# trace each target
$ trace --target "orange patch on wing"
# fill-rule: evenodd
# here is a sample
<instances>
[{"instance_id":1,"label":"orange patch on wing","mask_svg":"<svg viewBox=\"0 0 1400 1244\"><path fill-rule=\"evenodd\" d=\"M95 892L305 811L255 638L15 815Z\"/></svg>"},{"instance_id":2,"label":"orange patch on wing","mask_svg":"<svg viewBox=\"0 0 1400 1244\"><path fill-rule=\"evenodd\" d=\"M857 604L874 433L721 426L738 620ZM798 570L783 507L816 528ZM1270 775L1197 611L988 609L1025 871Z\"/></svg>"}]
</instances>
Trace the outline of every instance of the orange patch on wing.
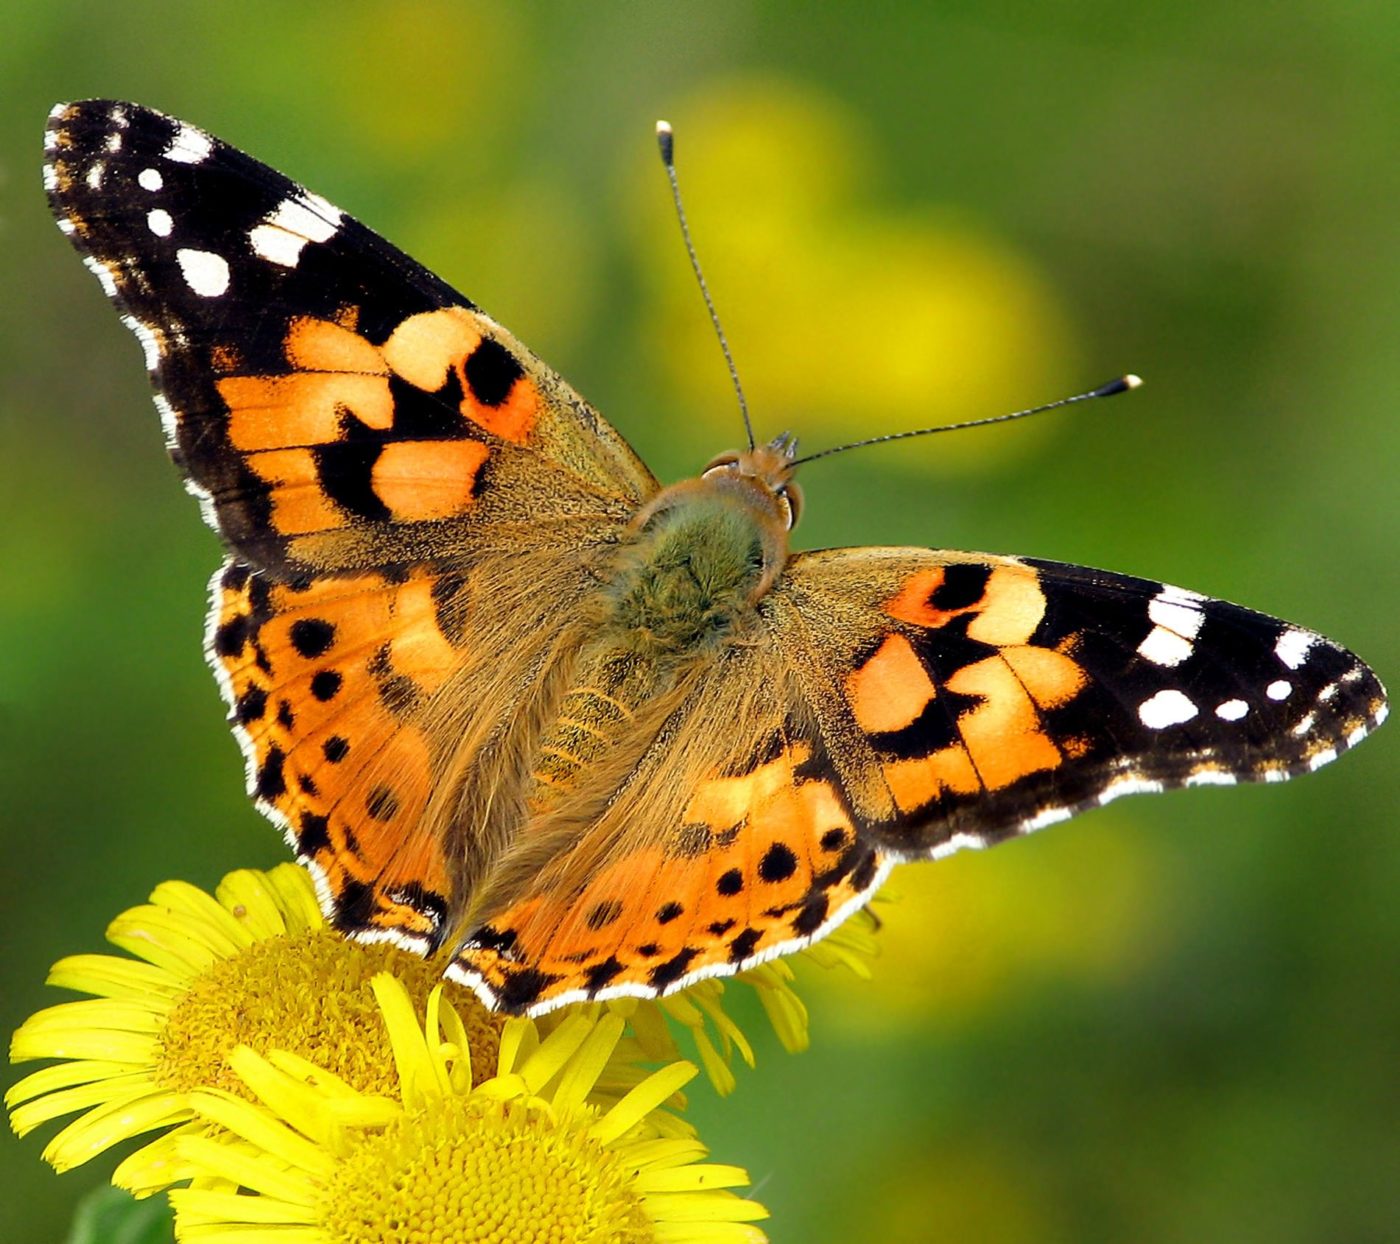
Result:
<instances>
[{"instance_id":1,"label":"orange patch on wing","mask_svg":"<svg viewBox=\"0 0 1400 1244\"><path fill-rule=\"evenodd\" d=\"M347 520L321 488L313 455L309 449L278 449L249 454L247 464L262 478L272 485L271 498L273 509L272 524L280 534L297 535L343 527Z\"/></svg>"},{"instance_id":2,"label":"orange patch on wing","mask_svg":"<svg viewBox=\"0 0 1400 1244\"><path fill-rule=\"evenodd\" d=\"M498 403L488 405L475 399L467 374L468 359L485 341L479 316L458 306L422 313L408 318L395 329L383 346L383 356L393 371L420 389L431 392L441 389L452 372L457 375L463 395L460 405L461 413L480 427L511 443L524 444L539 415L540 397L534 383L522 373Z\"/></svg>"},{"instance_id":3,"label":"orange patch on wing","mask_svg":"<svg viewBox=\"0 0 1400 1244\"><path fill-rule=\"evenodd\" d=\"M1000 656L1012 669L1036 705L1043 709L1058 707L1073 698L1087 683L1087 674L1077 662L1055 650L1029 646L1014 646L1003 649Z\"/></svg>"},{"instance_id":4,"label":"orange patch on wing","mask_svg":"<svg viewBox=\"0 0 1400 1244\"><path fill-rule=\"evenodd\" d=\"M846 695L858 725L869 734L899 730L916 720L936 694L935 687L909 642L901 634L888 635L873 656L862 666L847 676L845 687Z\"/></svg>"},{"instance_id":5,"label":"orange patch on wing","mask_svg":"<svg viewBox=\"0 0 1400 1244\"><path fill-rule=\"evenodd\" d=\"M450 371L475 350L482 338L474 316L462 308L454 307L421 313L409 317L396 327L382 347L383 358L394 372L418 388L431 392L441 389Z\"/></svg>"},{"instance_id":6,"label":"orange patch on wing","mask_svg":"<svg viewBox=\"0 0 1400 1244\"><path fill-rule=\"evenodd\" d=\"M981 642L998 646L1026 644L1044 617L1046 602L1037 573L1030 568L1014 564L1006 564L997 566L989 578L982 598L973 609L977 616L969 623L967 630L969 637Z\"/></svg>"},{"instance_id":7,"label":"orange patch on wing","mask_svg":"<svg viewBox=\"0 0 1400 1244\"><path fill-rule=\"evenodd\" d=\"M950 691L983 698L981 704L958 718L958 727L965 747L982 781L990 789L1002 787L1030 774L1057 767L1062 761L1062 754L1040 726L1034 703L1011 667L999 656L993 656L957 671L946 681Z\"/></svg>"},{"instance_id":8,"label":"orange patch on wing","mask_svg":"<svg viewBox=\"0 0 1400 1244\"><path fill-rule=\"evenodd\" d=\"M1036 571L1016 563L999 563L994 566L978 601L952 609L940 609L932 602L932 596L944 582L944 567L932 567L911 575L897 593L884 602L884 612L897 619L923 628L939 628L965 613L974 615L966 628L970 638L997 646L1027 643L1044 616L1045 602Z\"/></svg>"},{"instance_id":9,"label":"orange patch on wing","mask_svg":"<svg viewBox=\"0 0 1400 1244\"><path fill-rule=\"evenodd\" d=\"M699 784L684 813L684 822L702 824L717 830L724 830L736 824L754 810L769 805L774 799L794 791L793 768L805 761L811 749L804 744L799 744L772 761L742 775L714 777Z\"/></svg>"},{"instance_id":10,"label":"orange patch on wing","mask_svg":"<svg viewBox=\"0 0 1400 1244\"><path fill-rule=\"evenodd\" d=\"M299 317L290 323L284 344L284 351L290 365L298 370L386 376L387 368L383 352L351 328L336 322L309 317Z\"/></svg>"},{"instance_id":11,"label":"orange patch on wing","mask_svg":"<svg viewBox=\"0 0 1400 1244\"><path fill-rule=\"evenodd\" d=\"M349 413L369 427L385 430L393 424L393 403L386 380L377 376L334 373L303 372L280 376L231 376L217 381L218 391L229 409L229 437L235 447L243 452L321 444L341 439L343 414Z\"/></svg>"},{"instance_id":12,"label":"orange patch on wing","mask_svg":"<svg viewBox=\"0 0 1400 1244\"><path fill-rule=\"evenodd\" d=\"M506 400L495 406L489 406L466 399L463 404L468 416L485 429L511 443L524 444L538 416L539 406L539 395L533 383L523 376L515 382Z\"/></svg>"},{"instance_id":13,"label":"orange patch on wing","mask_svg":"<svg viewBox=\"0 0 1400 1244\"><path fill-rule=\"evenodd\" d=\"M922 627L936 627L944 624L956 614L937 609L930 604L929 598L943 584L944 574L942 567L934 567L916 573L907 579L899 592L885 602L883 607L886 613L899 620Z\"/></svg>"},{"instance_id":14,"label":"orange patch on wing","mask_svg":"<svg viewBox=\"0 0 1400 1244\"><path fill-rule=\"evenodd\" d=\"M446 518L463 513L474 504L474 488L477 472L490 455L490 449L481 442L469 440L392 441L384 446L374 464L371 477L374 493L400 521L422 521Z\"/></svg>"},{"instance_id":15,"label":"orange patch on wing","mask_svg":"<svg viewBox=\"0 0 1400 1244\"><path fill-rule=\"evenodd\" d=\"M981 789L981 782L966 750L958 745L941 749L923 757L890 761L882 764L882 774L898 809L903 813L912 813L935 801L946 791L962 794L972 794Z\"/></svg>"},{"instance_id":16,"label":"orange patch on wing","mask_svg":"<svg viewBox=\"0 0 1400 1244\"><path fill-rule=\"evenodd\" d=\"M391 648L391 665L397 673L412 678L426 694L435 691L456 667L462 658L443 634L437 622L437 604L432 596L433 578L425 575L411 578L398 589L394 599L395 632Z\"/></svg>"}]
</instances>

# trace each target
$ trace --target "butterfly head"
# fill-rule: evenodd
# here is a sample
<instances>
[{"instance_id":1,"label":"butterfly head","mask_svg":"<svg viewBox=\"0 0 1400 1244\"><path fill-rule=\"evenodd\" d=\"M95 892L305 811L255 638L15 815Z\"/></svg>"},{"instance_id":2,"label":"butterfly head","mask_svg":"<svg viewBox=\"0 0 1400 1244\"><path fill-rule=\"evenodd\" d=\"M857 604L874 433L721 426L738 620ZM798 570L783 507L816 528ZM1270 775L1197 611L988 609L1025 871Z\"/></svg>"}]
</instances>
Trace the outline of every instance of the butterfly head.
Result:
<instances>
[{"instance_id":1,"label":"butterfly head","mask_svg":"<svg viewBox=\"0 0 1400 1244\"><path fill-rule=\"evenodd\" d=\"M797 439L794 434L783 432L766 446L756 446L744 451L729 451L714 458L701 474L703 480L739 480L767 497L784 531L794 529L800 516L802 505L801 490L793 478L796 464Z\"/></svg>"}]
</instances>

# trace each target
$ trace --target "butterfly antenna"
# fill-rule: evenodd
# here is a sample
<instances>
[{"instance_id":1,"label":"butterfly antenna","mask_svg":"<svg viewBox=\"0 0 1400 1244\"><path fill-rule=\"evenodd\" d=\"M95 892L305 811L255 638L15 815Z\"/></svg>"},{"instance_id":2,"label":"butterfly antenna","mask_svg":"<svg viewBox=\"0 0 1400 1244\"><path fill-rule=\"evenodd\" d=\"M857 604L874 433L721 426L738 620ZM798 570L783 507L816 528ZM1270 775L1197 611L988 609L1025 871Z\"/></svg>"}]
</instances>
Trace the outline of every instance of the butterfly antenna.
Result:
<instances>
[{"instance_id":1,"label":"butterfly antenna","mask_svg":"<svg viewBox=\"0 0 1400 1244\"><path fill-rule=\"evenodd\" d=\"M891 441L1006 422L1041 413L1088 400L1113 396L1139 387L1143 382L1137 375L1128 374L1106 383L1092 390L1035 407L996 416L921 429L892 433L827 449L796 460L794 467L849 450Z\"/></svg>"},{"instance_id":2,"label":"butterfly antenna","mask_svg":"<svg viewBox=\"0 0 1400 1244\"><path fill-rule=\"evenodd\" d=\"M695 247L692 241L685 214L674 161L674 139L672 126L667 121L657 121L656 132L661 156L670 184L676 212L688 255L703 298L711 319L731 377L744 423L750 450L754 449L755 443L749 411L732 355L716 309L705 280Z\"/></svg>"}]
</instances>

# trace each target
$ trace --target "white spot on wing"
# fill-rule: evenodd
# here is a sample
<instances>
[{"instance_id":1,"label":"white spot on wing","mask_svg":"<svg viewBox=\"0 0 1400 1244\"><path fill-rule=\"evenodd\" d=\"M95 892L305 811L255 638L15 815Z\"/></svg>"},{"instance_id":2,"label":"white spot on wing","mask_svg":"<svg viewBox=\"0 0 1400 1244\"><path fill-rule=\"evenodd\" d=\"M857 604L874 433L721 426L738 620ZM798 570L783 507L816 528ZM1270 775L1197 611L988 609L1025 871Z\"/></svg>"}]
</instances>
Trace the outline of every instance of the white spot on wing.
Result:
<instances>
[{"instance_id":1,"label":"white spot on wing","mask_svg":"<svg viewBox=\"0 0 1400 1244\"><path fill-rule=\"evenodd\" d=\"M218 297L227 291L230 277L229 265L224 258L212 252L187 248L182 248L175 254L187 284L196 293L204 297Z\"/></svg>"},{"instance_id":2,"label":"white spot on wing","mask_svg":"<svg viewBox=\"0 0 1400 1244\"><path fill-rule=\"evenodd\" d=\"M160 357L159 341L155 333L145 324L131 315L123 314L121 318L123 324L136 336L142 347L147 371L154 371L158 365Z\"/></svg>"},{"instance_id":3,"label":"white spot on wing","mask_svg":"<svg viewBox=\"0 0 1400 1244\"><path fill-rule=\"evenodd\" d=\"M1314 771L1336 759L1338 754L1334 747L1315 752L1307 761L1309 769Z\"/></svg>"},{"instance_id":4,"label":"white spot on wing","mask_svg":"<svg viewBox=\"0 0 1400 1244\"><path fill-rule=\"evenodd\" d=\"M84 255L81 260L97 278L105 294L110 298L115 298L118 292L114 275L107 264L90 255Z\"/></svg>"},{"instance_id":5,"label":"white spot on wing","mask_svg":"<svg viewBox=\"0 0 1400 1244\"><path fill-rule=\"evenodd\" d=\"M1159 666L1174 667L1189 658L1192 653L1195 639L1204 620L1204 614L1201 608L1206 599L1198 594L1165 584L1149 603L1148 615L1155 627L1137 648L1139 655Z\"/></svg>"},{"instance_id":6,"label":"white spot on wing","mask_svg":"<svg viewBox=\"0 0 1400 1244\"><path fill-rule=\"evenodd\" d=\"M1248 712L1248 706L1245 701L1238 699L1232 699L1223 702L1216 707L1215 712L1218 717L1227 721L1237 721L1243 718Z\"/></svg>"},{"instance_id":7,"label":"white spot on wing","mask_svg":"<svg viewBox=\"0 0 1400 1244\"><path fill-rule=\"evenodd\" d=\"M138 175L137 181L142 188L152 192L161 190L163 186L163 177L159 170L153 167L149 167L142 170Z\"/></svg>"},{"instance_id":8,"label":"white spot on wing","mask_svg":"<svg viewBox=\"0 0 1400 1244\"><path fill-rule=\"evenodd\" d=\"M1201 608L1206 599L1198 594L1166 584L1148 605L1149 618L1154 624L1167 627L1188 639L1195 639L1205 618Z\"/></svg>"},{"instance_id":9,"label":"white spot on wing","mask_svg":"<svg viewBox=\"0 0 1400 1244\"><path fill-rule=\"evenodd\" d=\"M116 153L121 150L123 138L121 132L113 132L108 135L105 141L106 150L110 153Z\"/></svg>"},{"instance_id":10,"label":"white spot on wing","mask_svg":"<svg viewBox=\"0 0 1400 1244\"><path fill-rule=\"evenodd\" d=\"M1183 723L1194 718L1198 712L1197 706L1181 691L1174 689L1165 689L1139 704L1138 713L1140 719L1148 728L1156 730Z\"/></svg>"},{"instance_id":11,"label":"white spot on wing","mask_svg":"<svg viewBox=\"0 0 1400 1244\"><path fill-rule=\"evenodd\" d=\"M1154 664L1165 667L1173 667L1180 664L1191 656L1194 647L1191 641L1170 629L1159 625L1155 627L1140 644L1137 649L1138 654Z\"/></svg>"},{"instance_id":12,"label":"white spot on wing","mask_svg":"<svg viewBox=\"0 0 1400 1244\"><path fill-rule=\"evenodd\" d=\"M1237 783L1237 776L1227 771L1219 769L1203 769L1187 776L1184 782L1185 786L1189 787L1211 785L1233 785Z\"/></svg>"},{"instance_id":13,"label":"white spot on wing","mask_svg":"<svg viewBox=\"0 0 1400 1244\"><path fill-rule=\"evenodd\" d=\"M1265 690L1266 695L1272 700L1281 701L1287 698L1293 690L1293 685L1289 681L1280 679L1270 683Z\"/></svg>"},{"instance_id":14,"label":"white spot on wing","mask_svg":"<svg viewBox=\"0 0 1400 1244\"><path fill-rule=\"evenodd\" d=\"M963 849L969 849L980 850L985 848L987 844L984 837L966 833L955 833L951 838L929 850L925 858L932 860L945 858Z\"/></svg>"},{"instance_id":15,"label":"white spot on wing","mask_svg":"<svg viewBox=\"0 0 1400 1244\"><path fill-rule=\"evenodd\" d=\"M43 184L46 192L52 193L57 189L58 179L56 169L50 164L46 163L43 167Z\"/></svg>"},{"instance_id":16,"label":"white spot on wing","mask_svg":"<svg viewBox=\"0 0 1400 1244\"><path fill-rule=\"evenodd\" d=\"M173 221L169 212L163 209L154 209L147 213L147 221L148 227L152 233L162 237L167 237L171 234L173 227Z\"/></svg>"},{"instance_id":17,"label":"white spot on wing","mask_svg":"<svg viewBox=\"0 0 1400 1244\"><path fill-rule=\"evenodd\" d=\"M1120 797L1131 794L1148 793L1159 793L1165 789L1163 781L1142 778L1127 774L1113 780L1100 791L1097 797L1098 804L1102 806Z\"/></svg>"},{"instance_id":18,"label":"white spot on wing","mask_svg":"<svg viewBox=\"0 0 1400 1244\"><path fill-rule=\"evenodd\" d=\"M93 190L100 190L106 168L105 161L98 160L93 163L89 169L85 178L86 185Z\"/></svg>"},{"instance_id":19,"label":"white spot on wing","mask_svg":"<svg viewBox=\"0 0 1400 1244\"><path fill-rule=\"evenodd\" d=\"M1316 636L1296 628L1290 628L1281 635L1275 646L1275 654L1280 661L1291 670L1297 670L1303 663L1308 652L1316 640Z\"/></svg>"},{"instance_id":20,"label":"white spot on wing","mask_svg":"<svg viewBox=\"0 0 1400 1244\"><path fill-rule=\"evenodd\" d=\"M269 261L285 267L295 267L304 246L310 242L324 242L334 235L339 225L342 213L318 196L305 195L285 200L259 224L249 231L249 241L255 253Z\"/></svg>"},{"instance_id":21,"label":"white spot on wing","mask_svg":"<svg viewBox=\"0 0 1400 1244\"><path fill-rule=\"evenodd\" d=\"M1069 819L1073 814L1073 809L1066 807L1054 807L1046 809L1022 823L1018 828L1018 832L1025 834L1032 833L1053 824Z\"/></svg>"},{"instance_id":22,"label":"white spot on wing","mask_svg":"<svg viewBox=\"0 0 1400 1244\"><path fill-rule=\"evenodd\" d=\"M201 131L180 121L172 138L164 153L167 159L180 163L195 164L207 159L212 152L213 147L211 138Z\"/></svg>"},{"instance_id":23,"label":"white spot on wing","mask_svg":"<svg viewBox=\"0 0 1400 1244\"><path fill-rule=\"evenodd\" d=\"M172 447L176 444L177 424L176 412L162 393L157 393L152 396L157 409L165 436L167 446Z\"/></svg>"}]
</instances>

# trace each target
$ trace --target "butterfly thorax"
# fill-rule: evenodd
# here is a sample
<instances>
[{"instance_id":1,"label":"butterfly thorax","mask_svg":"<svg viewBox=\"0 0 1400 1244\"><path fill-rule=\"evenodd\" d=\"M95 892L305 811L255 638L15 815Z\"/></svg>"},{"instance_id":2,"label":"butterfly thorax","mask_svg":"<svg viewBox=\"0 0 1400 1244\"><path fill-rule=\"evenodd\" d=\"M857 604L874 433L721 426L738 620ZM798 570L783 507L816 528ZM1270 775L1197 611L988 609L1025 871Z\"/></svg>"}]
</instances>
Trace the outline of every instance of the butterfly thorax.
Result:
<instances>
[{"instance_id":1,"label":"butterfly thorax","mask_svg":"<svg viewBox=\"0 0 1400 1244\"><path fill-rule=\"evenodd\" d=\"M640 512L601 573L601 587L587 606L586 635L554 720L541 738L534 775L536 807L557 803L558 793L571 787L578 774L594 767L619 744L638 743L637 719L681 690L689 675L710 665L728 645L743 642L746 629L756 625L756 605L778 576L787 555L787 524L773 491L760 481L725 470L664 489Z\"/></svg>"}]
</instances>

